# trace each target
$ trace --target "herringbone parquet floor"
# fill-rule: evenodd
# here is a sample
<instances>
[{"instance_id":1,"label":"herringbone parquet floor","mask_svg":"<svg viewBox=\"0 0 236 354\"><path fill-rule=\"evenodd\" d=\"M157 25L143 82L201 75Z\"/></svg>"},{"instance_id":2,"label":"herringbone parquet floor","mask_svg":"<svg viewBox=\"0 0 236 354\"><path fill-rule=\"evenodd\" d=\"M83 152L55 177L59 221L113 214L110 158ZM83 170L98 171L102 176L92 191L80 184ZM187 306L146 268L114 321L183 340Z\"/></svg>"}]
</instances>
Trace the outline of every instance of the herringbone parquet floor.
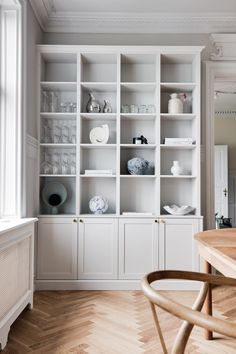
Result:
<instances>
[{"instance_id":1,"label":"herringbone parquet floor","mask_svg":"<svg viewBox=\"0 0 236 354\"><path fill-rule=\"evenodd\" d=\"M51 353L60 354L162 354L156 334L149 306L141 292L137 291L85 291L47 292L35 292L34 311L24 311L11 328L8 344L2 354L23 354L27 353L42 354ZM185 353L198 354L236 354L236 341L216 335L217 339L210 341L205 341L201 329L195 327ZM215 315L236 321L236 289L216 288L213 293ZM160 310L159 316L168 346L170 349L180 321ZM172 297L176 300L191 305L197 293L191 292L165 292L167 296Z\"/></svg>"}]
</instances>

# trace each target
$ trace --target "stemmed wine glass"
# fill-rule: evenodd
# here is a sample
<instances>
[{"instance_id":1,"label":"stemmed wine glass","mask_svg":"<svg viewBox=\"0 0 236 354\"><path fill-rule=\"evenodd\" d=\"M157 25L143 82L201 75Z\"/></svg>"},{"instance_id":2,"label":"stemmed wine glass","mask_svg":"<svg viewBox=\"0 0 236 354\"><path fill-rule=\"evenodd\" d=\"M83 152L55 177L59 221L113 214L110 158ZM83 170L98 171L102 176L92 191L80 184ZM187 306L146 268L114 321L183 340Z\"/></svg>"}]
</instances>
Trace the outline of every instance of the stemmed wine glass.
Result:
<instances>
[{"instance_id":1,"label":"stemmed wine glass","mask_svg":"<svg viewBox=\"0 0 236 354\"><path fill-rule=\"evenodd\" d=\"M51 174L52 172L52 164L49 162L51 158L51 155L45 152L44 154L44 158L43 163L42 161L40 168L41 166L41 173L44 174Z\"/></svg>"},{"instance_id":2,"label":"stemmed wine glass","mask_svg":"<svg viewBox=\"0 0 236 354\"><path fill-rule=\"evenodd\" d=\"M65 152L66 153L63 153L61 168L62 175L63 174L69 174L69 154Z\"/></svg>"},{"instance_id":3,"label":"stemmed wine glass","mask_svg":"<svg viewBox=\"0 0 236 354\"><path fill-rule=\"evenodd\" d=\"M52 165L53 174L60 174L61 170L60 165L61 167L61 157L59 153L58 152L54 152L53 154L53 158Z\"/></svg>"},{"instance_id":4,"label":"stemmed wine glass","mask_svg":"<svg viewBox=\"0 0 236 354\"><path fill-rule=\"evenodd\" d=\"M75 175L76 173L76 153L71 153L70 158L71 158L70 163L70 171L72 175Z\"/></svg>"}]
</instances>

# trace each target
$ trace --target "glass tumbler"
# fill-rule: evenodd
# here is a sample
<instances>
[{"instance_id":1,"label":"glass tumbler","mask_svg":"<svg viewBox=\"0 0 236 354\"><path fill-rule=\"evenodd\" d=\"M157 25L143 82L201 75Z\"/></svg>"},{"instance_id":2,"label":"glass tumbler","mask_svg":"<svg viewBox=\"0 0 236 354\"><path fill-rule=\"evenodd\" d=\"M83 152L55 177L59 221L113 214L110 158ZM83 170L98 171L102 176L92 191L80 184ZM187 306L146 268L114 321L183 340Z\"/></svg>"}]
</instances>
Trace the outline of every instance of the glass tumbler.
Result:
<instances>
[{"instance_id":1,"label":"glass tumbler","mask_svg":"<svg viewBox=\"0 0 236 354\"><path fill-rule=\"evenodd\" d=\"M147 112L147 108L146 105L139 105L138 110L138 112L143 114Z\"/></svg>"},{"instance_id":2,"label":"glass tumbler","mask_svg":"<svg viewBox=\"0 0 236 354\"><path fill-rule=\"evenodd\" d=\"M121 108L122 113L129 113L130 111L129 106L127 105L122 105L122 110Z\"/></svg>"},{"instance_id":3,"label":"glass tumbler","mask_svg":"<svg viewBox=\"0 0 236 354\"><path fill-rule=\"evenodd\" d=\"M147 111L149 113L155 113L155 105L151 104L149 106L148 104Z\"/></svg>"},{"instance_id":4,"label":"glass tumbler","mask_svg":"<svg viewBox=\"0 0 236 354\"><path fill-rule=\"evenodd\" d=\"M130 112L133 113L138 113L139 111L138 105L132 104L130 106Z\"/></svg>"}]
</instances>

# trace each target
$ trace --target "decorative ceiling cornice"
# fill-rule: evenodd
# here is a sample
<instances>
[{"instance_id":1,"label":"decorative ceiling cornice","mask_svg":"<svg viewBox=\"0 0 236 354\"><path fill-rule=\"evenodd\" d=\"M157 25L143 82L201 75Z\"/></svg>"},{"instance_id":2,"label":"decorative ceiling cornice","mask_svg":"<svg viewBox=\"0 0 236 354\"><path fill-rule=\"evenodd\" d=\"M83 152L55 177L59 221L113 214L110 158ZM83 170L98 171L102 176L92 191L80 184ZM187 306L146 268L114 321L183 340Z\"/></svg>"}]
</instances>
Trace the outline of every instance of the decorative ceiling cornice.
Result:
<instances>
[{"instance_id":1,"label":"decorative ceiling cornice","mask_svg":"<svg viewBox=\"0 0 236 354\"><path fill-rule=\"evenodd\" d=\"M51 14L53 13L54 9L53 1L51 0L30 0L30 3L32 7L36 17L41 27L45 32L46 30L46 28L50 20Z\"/></svg>"},{"instance_id":2,"label":"decorative ceiling cornice","mask_svg":"<svg viewBox=\"0 0 236 354\"><path fill-rule=\"evenodd\" d=\"M118 13L80 12L57 12L54 6L53 0L30 0L32 6L39 22L42 28L45 32L64 32L87 33L191 33L236 32L236 13L159 13Z\"/></svg>"},{"instance_id":3,"label":"decorative ceiling cornice","mask_svg":"<svg viewBox=\"0 0 236 354\"><path fill-rule=\"evenodd\" d=\"M211 54L211 59L214 60L224 60L235 61L236 59L236 33L223 33L219 34L215 33L217 34L212 34L210 37L214 50Z\"/></svg>"}]
</instances>

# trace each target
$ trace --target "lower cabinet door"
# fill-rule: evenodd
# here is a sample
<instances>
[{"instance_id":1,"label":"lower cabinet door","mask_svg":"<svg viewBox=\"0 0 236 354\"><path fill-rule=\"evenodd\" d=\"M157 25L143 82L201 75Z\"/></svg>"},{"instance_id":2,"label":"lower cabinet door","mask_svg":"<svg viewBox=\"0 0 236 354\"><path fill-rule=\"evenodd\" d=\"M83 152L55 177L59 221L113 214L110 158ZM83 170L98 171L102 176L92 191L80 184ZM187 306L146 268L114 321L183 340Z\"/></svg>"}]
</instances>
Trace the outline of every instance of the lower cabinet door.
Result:
<instances>
[{"instance_id":1,"label":"lower cabinet door","mask_svg":"<svg viewBox=\"0 0 236 354\"><path fill-rule=\"evenodd\" d=\"M158 225L157 220L148 218L133 218L131 219L125 218L119 220L119 279L140 279L147 273L158 269L158 255L159 251L158 242Z\"/></svg>"},{"instance_id":2,"label":"lower cabinet door","mask_svg":"<svg viewBox=\"0 0 236 354\"><path fill-rule=\"evenodd\" d=\"M188 219L183 217L183 218L174 219L162 218L160 220L160 238L161 248L163 251L161 258L161 269L178 270L195 271L199 271L199 258L196 243L194 239L194 234L200 231L201 220L197 219Z\"/></svg>"},{"instance_id":3,"label":"lower cabinet door","mask_svg":"<svg viewBox=\"0 0 236 354\"><path fill-rule=\"evenodd\" d=\"M37 259L37 279L77 279L77 219L54 217L51 218L40 218L38 225Z\"/></svg>"},{"instance_id":4,"label":"lower cabinet door","mask_svg":"<svg viewBox=\"0 0 236 354\"><path fill-rule=\"evenodd\" d=\"M78 257L78 279L117 279L118 275L118 259L117 255L118 251L118 221L114 218L83 218L79 219L79 234Z\"/></svg>"}]
</instances>

